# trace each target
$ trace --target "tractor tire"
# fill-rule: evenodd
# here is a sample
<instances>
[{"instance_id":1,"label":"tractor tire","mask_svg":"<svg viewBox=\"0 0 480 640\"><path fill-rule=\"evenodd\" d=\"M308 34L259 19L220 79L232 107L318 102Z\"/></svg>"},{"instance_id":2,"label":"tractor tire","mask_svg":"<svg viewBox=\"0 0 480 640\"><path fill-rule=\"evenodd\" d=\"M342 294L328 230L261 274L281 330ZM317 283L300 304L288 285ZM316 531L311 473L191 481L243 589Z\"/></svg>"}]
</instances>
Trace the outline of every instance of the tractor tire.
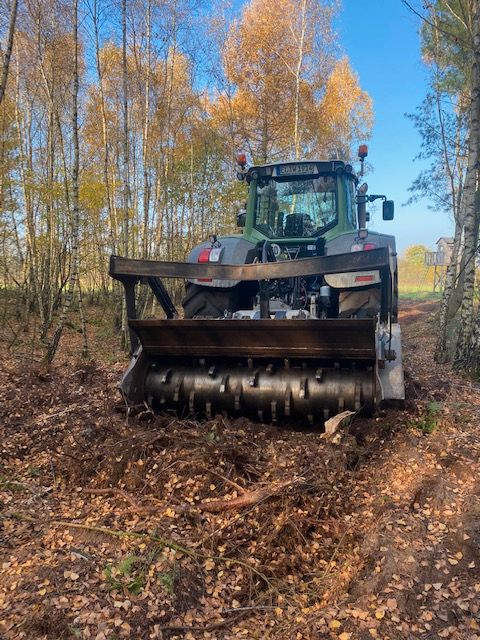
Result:
<instances>
[{"instance_id":1,"label":"tractor tire","mask_svg":"<svg viewBox=\"0 0 480 640\"><path fill-rule=\"evenodd\" d=\"M220 288L203 286L188 282L186 285L186 294L182 301L182 305L184 310L184 318L188 319L195 318L219 318L224 316L225 312L233 312L239 309L239 297L237 287L227 288Z\"/></svg>"},{"instance_id":2,"label":"tractor tire","mask_svg":"<svg viewBox=\"0 0 480 640\"><path fill-rule=\"evenodd\" d=\"M380 309L380 287L373 287L368 289L345 290L340 292L339 301L339 318L346 318L354 316L358 318L372 318L376 316Z\"/></svg>"}]
</instances>

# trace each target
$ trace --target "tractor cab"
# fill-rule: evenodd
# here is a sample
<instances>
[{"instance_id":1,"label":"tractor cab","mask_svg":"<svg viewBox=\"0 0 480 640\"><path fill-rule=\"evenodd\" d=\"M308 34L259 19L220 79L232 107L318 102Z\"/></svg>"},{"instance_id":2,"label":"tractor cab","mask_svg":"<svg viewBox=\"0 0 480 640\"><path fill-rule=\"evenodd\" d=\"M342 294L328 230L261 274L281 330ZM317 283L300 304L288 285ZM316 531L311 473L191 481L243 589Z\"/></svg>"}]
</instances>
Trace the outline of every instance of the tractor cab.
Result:
<instances>
[{"instance_id":1,"label":"tractor cab","mask_svg":"<svg viewBox=\"0 0 480 640\"><path fill-rule=\"evenodd\" d=\"M268 164L246 168L246 160L243 154L238 159L240 169L236 177L248 184L249 188L246 208L239 213L237 220L238 226L243 228L243 237L253 242L269 241L276 249L277 258L284 253L286 247L292 243L301 248L300 255L307 255L313 252L318 254L319 246L345 234L363 237L367 236L366 224L369 219L365 204L379 198L384 199L383 216L385 220L393 220L393 201L387 201L384 195L367 195L368 186L364 183L359 187L359 179L351 165L339 160L325 161L304 161ZM363 173L363 162L367 152L363 144L359 150L362 166L360 177Z\"/></svg>"}]
</instances>

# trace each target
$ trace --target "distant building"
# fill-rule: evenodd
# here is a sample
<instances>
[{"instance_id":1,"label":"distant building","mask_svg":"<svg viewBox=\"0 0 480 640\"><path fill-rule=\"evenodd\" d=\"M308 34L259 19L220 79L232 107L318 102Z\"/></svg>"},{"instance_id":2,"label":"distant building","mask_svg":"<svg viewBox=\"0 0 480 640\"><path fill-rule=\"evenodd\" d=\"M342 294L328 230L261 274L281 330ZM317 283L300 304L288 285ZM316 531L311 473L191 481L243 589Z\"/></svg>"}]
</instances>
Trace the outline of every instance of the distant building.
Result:
<instances>
[{"instance_id":1,"label":"distant building","mask_svg":"<svg viewBox=\"0 0 480 640\"><path fill-rule=\"evenodd\" d=\"M425 253L425 266L434 266L445 267L449 265L452 257L454 239L451 237L441 237L436 241L437 251Z\"/></svg>"},{"instance_id":2,"label":"distant building","mask_svg":"<svg viewBox=\"0 0 480 640\"><path fill-rule=\"evenodd\" d=\"M442 237L437 240L437 253L438 265L444 266L448 266L450 264L452 256L454 241L453 237Z\"/></svg>"},{"instance_id":3,"label":"distant building","mask_svg":"<svg viewBox=\"0 0 480 640\"><path fill-rule=\"evenodd\" d=\"M429 252L425 252L425 265L428 267L434 267L434 278L433 291L439 290L443 290L445 283L445 277L447 268L451 261L453 249L454 239L451 237L441 237L436 241L437 251Z\"/></svg>"}]
</instances>

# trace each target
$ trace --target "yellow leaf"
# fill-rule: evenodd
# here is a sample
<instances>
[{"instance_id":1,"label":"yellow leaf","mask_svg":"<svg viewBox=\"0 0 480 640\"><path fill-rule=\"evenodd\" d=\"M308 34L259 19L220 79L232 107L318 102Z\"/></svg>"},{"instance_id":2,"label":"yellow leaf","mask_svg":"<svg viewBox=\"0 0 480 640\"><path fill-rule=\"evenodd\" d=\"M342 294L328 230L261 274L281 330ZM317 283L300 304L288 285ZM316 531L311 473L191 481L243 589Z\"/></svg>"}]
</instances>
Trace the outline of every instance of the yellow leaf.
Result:
<instances>
[{"instance_id":1,"label":"yellow leaf","mask_svg":"<svg viewBox=\"0 0 480 640\"><path fill-rule=\"evenodd\" d=\"M351 633L344 632L339 635L339 640L350 640L350 639L352 635Z\"/></svg>"},{"instance_id":2,"label":"yellow leaf","mask_svg":"<svg viewBox=\"0 0 480 640\"><path fill-rule=\"evenodd\" d=\"M375 612L375 617L379 620L383 619L385 616L385 609L377 609Z\"/></svg>"},{"instance_id":3,"label":"yellow leaf","mask_svg":"<svg viewBox=\"0 0 480 640\"><path fill-rule=\"evenodd\" d=\"M38 594L42 596L46 594L46 589L44 588L42 588L38 590Z\"/></svg>"},{"instance_id":4,"label":"yellow leaf","mask_svg":"<svg viewBox=\"0 0 480 640\"><path fill-rule=\"evenodd\" d=\"M173 508L169 508L171 507L167 508L164 514L166 517L173 518L176 516L176 513Z\"/></svg>"},{"instance_id":5,"label":"yellow leaf","mask_svg":"<svg viewBox=\"0 0 480 640\"><path fill-rule=\"evenodd\" d=\"M332 620L329 625L331 629L336 629L340 627L341 627L341 622L337 620Z\"/></svg>"},{"instance_id":6,"label":"yellow leaf","mask_svg":"<svg viewBox=\"0 0 480 640\"><path fill-rule=\"evenodd\" d=\"M215 567L215 563L213 560L209 559L207 559L204 564L205 569L208 571L213 570Z\"/></svg>"}]
</instances>

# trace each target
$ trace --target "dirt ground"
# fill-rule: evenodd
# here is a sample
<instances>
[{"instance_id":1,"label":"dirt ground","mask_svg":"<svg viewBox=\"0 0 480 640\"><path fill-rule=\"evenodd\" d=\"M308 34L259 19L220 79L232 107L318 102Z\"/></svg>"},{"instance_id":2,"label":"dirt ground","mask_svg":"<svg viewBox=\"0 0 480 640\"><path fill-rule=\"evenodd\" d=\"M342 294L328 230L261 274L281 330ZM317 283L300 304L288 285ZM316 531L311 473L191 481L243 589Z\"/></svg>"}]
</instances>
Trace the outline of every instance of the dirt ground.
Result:
<instances>
[{"instance_id":1,"label":"dirt ground","mask_svg":"<svg viewBox=\"0 0 480 640\"><path fill-rule=\"evenodd\" d=\"M431 638L480 639L480 385L462 378L432 361L435 303L403 302L402 316L408 399L405 411L387 411L372 420L358 419L335 440L316 432L273 428L220 418L204 423L141 415L128 419L114 407L118 401L115 385L126 362L116 353L86 365L75 358L77 337L67 337L63 354L49 371L34 363L27 349L3 351L0 378L0 425L2 439L0 465L0 638L5 639L198 639L295 639L338 638L342 640Z\"/></svg>"}]
</instances>

